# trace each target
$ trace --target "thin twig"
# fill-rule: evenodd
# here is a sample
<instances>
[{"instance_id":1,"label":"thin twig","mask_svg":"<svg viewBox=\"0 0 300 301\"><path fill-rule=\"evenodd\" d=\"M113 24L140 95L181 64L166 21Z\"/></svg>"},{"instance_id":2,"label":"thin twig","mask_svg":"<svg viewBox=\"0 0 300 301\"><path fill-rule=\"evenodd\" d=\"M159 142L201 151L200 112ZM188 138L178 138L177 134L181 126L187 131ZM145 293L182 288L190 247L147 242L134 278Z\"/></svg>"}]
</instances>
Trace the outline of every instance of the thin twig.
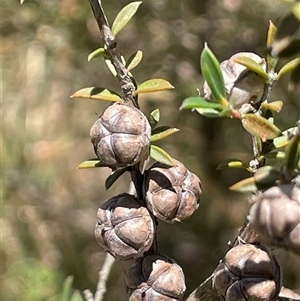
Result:
<instances>
[{"instance_id":1,"label":"thin twig","mask_svg":"<svg viewBox=\"0 0 300 301\"><path fill-rule=\"evenodd\" d=\"M85 290L84 289L83 293L86 301L94 301L93 295L89 289Z\"/></svg>"},{"instance_id":2,"label":"thin twig","mask_svg":"<svg viewBox=\"0 0 300 301\"><path fill-rule=\"evenodd\" d=\"M115 258L113 256L108 253L107 253L102 267L100 271L99 272L99 279L97 285L97 289L95 295L94 301L102 301L105 293L106 291L106 283L113 264L115 262Z\"/></svg>"},{"instance_id":3,"label":"thin twig","mask_svg":"<svg viewBox=\"0 0 300 301\"><path fill-rule=\"evenodd\" d=\"M138 108L139 108L138 104L136 100L133 95L135 90L135 86L132 80L129 75L127 70L122 61L121 55L117 47L117 43L113 34L110 28L105 14L102 7L101 0L89 0L91 6L97 23L104 41L105 47L110 57L112 63L115 68L117 75L116 75L120 83L121 89L124 95L124 101L133 105Z\"/></svg>"}]
</instances>

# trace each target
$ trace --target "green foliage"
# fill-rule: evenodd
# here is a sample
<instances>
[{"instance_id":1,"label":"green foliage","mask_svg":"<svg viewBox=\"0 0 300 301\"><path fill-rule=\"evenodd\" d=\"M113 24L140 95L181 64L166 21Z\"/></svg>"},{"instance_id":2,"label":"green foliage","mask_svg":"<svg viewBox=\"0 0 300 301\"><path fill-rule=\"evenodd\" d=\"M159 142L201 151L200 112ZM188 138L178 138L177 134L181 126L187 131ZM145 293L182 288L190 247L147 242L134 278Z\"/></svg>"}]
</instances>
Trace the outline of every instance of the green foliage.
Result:
<instances>
[{"instance_id":1,"label":"green foliage","mask_svg":"<svg viewBox=\"0 0 300 301\"><path fill-rule=\"evenodd\" d=\"M122 99L121 98L118 94L111 90L105 88L95 87L87 87L89 88L84 88L79 90L73 94L72 93L71 98L75 98L92 99L105 101L114 102L119 101Z\"/></svg>"},{"instance_id":2,"label":"green foliage","mask_svg":"<svg viewBox=\"0 0 300 301\"><path fill-rule=\"evenodd\" d=\"M173 134L178 132L179 130L179 129L168 126L161 126L152 130L151 137L151 142L157 141L165 138Z\"/></svg>"},{"instance_id":3,"label":"green foliage","mask_svg":"<svg viewBox=\"0 0 300 301\"><path fill-rule=\"evenodd\" d=\"M223 105L223 107L227 105L226 95L225 88L224 79L221 71L220 66L218 61L213 53L205 43L203 51L202 50L200 61L204 79L206 80L212 92L213 97L216 102Z\"/></svg>"},{"instance_id":4,"label":"green foliage","mask_svg":"<svg viewBox=\"0 0 300 301\"><path fill-rule=\"evenodd\" d=\"M268 85L269 81L270 83L269 76L263 69L260 64L256 62L252 59L248 57L244 57L240 56L242 57L235 58L235 62L240 64L248 68L248 70L255 72L257 74L263 78Z\"/></svg>"},{"instance_id":5,"label":"green foliage","mask_svg":"<svg viewBox=\"0 0 300 301\"><path fill-rule=\"evenodd\" d=\"M142 1L136 1L138 2L133 2L124 7L118 14L112 25L112 31L114 35L117 35L127 24L132 18L136 12Z\"/></svg>"},{"instance_id":6,"label":"green foliage","mask_svg":"<svg viewBox=\"0 0 300 301\"><path fill-rule=\"evenodd\" d=\"M174 160L172 158L168 153L161 148L155 145L151 145L150 152L150 157L156 161L166 165L173 166L175 166Z\"/></svg>"},{"instance_id":7,"label":"green foliage","mask_svg":"<svg viewBox=\"0 0 300 301\"><path fill-rule=\"evenodd\" d=\"M174 88L167 80L161 79L152 79L148 80L139 85L137 89L134 93L134 95L136 95L142 93L156 92L159 91L174 89Z\"/></svg>"},{"instance_id":8,"label":"green foliage","mask_svg":"<svg viewBox=\"0 0 300 301\"><path fill-rule=\"evenodd\" d=\"M125 172L130 170L130 168L128 167L122 167L124 168L120 168L111 173L111 175L109 175L105 181L105 186L106 190L107 190L114 184L116 180L118 180L120 176L122 176Z\"/></svg>"}]
</instances>

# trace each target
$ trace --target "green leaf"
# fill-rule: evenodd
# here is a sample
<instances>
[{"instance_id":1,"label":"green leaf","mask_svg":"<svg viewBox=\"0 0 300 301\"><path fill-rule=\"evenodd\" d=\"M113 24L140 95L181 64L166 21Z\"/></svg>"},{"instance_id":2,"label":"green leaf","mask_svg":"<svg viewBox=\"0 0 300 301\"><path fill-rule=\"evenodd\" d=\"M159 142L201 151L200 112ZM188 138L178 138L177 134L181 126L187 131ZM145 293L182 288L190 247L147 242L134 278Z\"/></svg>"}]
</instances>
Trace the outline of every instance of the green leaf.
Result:
<instances>
[{"instance_id":1,"label":"green leaf","mask_svg":"<svg viewBox=\"0 0 300 301\"><path fill-rule=\"evenodd\" d=\"M62 301L69 301L71 296L73 280L75 278L72 276L68 276L64 282L63 287L62 297Z\"/></svg>"},{"instance_id":2,"label":"green leaf","mask_svg":"<svg viewBox=\"0 0 300 301\"><path fill-rule=\"evenodd\" d=\"M118 94L111 90L99 87L88 87L79 90L72 95L71 94L71 98L76 98L93 99L98 100L115 102L117 101L121 101L121 97Z\"/></svg>"},{"instance_id":3,"label":"green leaf","mask_svg":"<svg viewBox=\"0 0 300 301\"><path fill-rule=\"evenodd\" d=\"M290 72L297 68L300 64L300 58L296 58L287 63L282 67L278 73L276 80L279 80L281 77L289 72Z\"/></svg>"},{"instance_id":4,"label":"green leaf","mask_svg":"<svg viewBox=\"0 0 300 301\"><path fill-rule=\"evenodd\" d=\"M243 126L251 135L260 137L263 141L273 139L277 137L281 134L281 131L276 126L266 119L260 116L253 114L244 114L242 118L242 124Z\"/></svg>"},{"instance_id":5,"label":"green leaf","mask_svg":"<svg viewBox=\"0 0 300 301\"><path fill-rule=\"evenodd\" d=\"M282 108L283 104L283 101L277 100L279 101L274 101L269 103L265 102L262 103L261 108L263 111L270 110L276 112L280 112Z\"/></svg>"},{"instance_id":6,"label":"green leaf","mask_svg":"<svg viewBox=\"0 0 300 301\"><path fill-rule=\"evenodd\" d=\"M103 48L99 48L97 49L88 55L88 61L90 61L94 58L99 57L103 57L107 58L108 56L106 50Z\"/></svg>"},{"instance_id":7,"label":"green leaf","mask_svg":"<svg viewBox=\"0 0 300 301\"><path fill-rule=\"evenodd\" d=\"M105 63L109 70L112 74L112 75L116 77L117 75L116 69L115 68L110 59L106 59L105 62Z\"/></svg>"},{"instance_id":8,"label":"green leaf","mask_svg":"<svg viewBox=\"0 0 300 301\"><path fill-rule=\"evenodd\" d=\"M247 165L240 160L238 159L226 159L217 166L217 170L221 170L229 168L233 168L244 169L249 170L247 171L252 172L252 169Z\"/></svg>"},{"instance_id":9,"label":"green leaf","mask_svg":"<svg viewBox=\"0 0 300 301\"><path fill-rule=\"evenodd\" d=\"M293 170L297 165L300 158L300 137L298 133L296 135L292 137L286 146L285 151L285 165L287 169Z\"/></svg>"},{"instance_id":10,"label":"green leaf","mask_svg":"<svg viewBox=\"0 0 300 301\"><path fill-rule=\"evenodd\" d=\"M260 190L268 188L274 185L276 181L280 178L281 175L280 172L273 167L271 166L263 166L257 170L253 177L257 187Z\"/></svg>"},{"instance_id":11,"label":"green leaf","mask_svg":"<svg viewBox=\"0 0 300 301\"><path fill-rule=\"evenodd\" d=\"M259 75L264 79L266 83L269 83L269 77L267 73L264 70L261 65L252 59L248 57L239 56L234 59L235 62L240 64L244 66L249 70L254 72Z\"/></svg>"},{"instance_id":12,"label":"green leaf","mask_svg":"<svg viewBox=\"0 0 300 301\"><path fill-rule=\"evenodd\" d=\"M151 128L151 129L155 128L155 127L158 123L160 119L160 112L158 108L154 110L150 113L149 121Z\"/></svg>"},{"instance_id":13,"label":"green leaf","mask_svg":"<svg viewBox=\"0 0 300 301\"><path fill-rule=\"evenodd\" d=\"M134 2L130 3L126 6L119 12L112 25L112 31L115 36L124 28L131 19L133 17L142 1L137 1L139 2Z\"/></svg>"},{"instance_id":14,"label":"green leaf","mask_svg":"<svg viewBox=\"0 0 300 301\"><path fill-rule=\"evenodd\" d=\"M264 155L264 156L266 159L270 159L283 160L285 157L285 152L279 151L274 151L270 152Z\"/></svg>"},{"instance_id":15,"label":"green leaf","mask_svg":"<svg viewBox=\"0 0 300 301\"><path fill-rule=\"evenodd\" d=\"M135 91L134 96L140 93L144 93L160 91L165 90L174 89L174 88L167 80L161 79L151 79L144 82L140 85L139 85L137 90Z\"/></svg>"},{"instance_id":16,"label":"green leaf","mask_svg":"<svg viewBox=\"0 0 300 301\"><path fill-rule=\"evenodd\" d=\"M156 128L152 131L151 138L151 142L157 141L165 138L173 134L178 132L179 130L180 129L170 127L168 126L162 126L157 128Z\"/></svg>"},{"instance_id":17,"label":"green leaf","mask_svg":"<svg viewBox=\"0 0 300 301\"><path fill-rule=\"evenodd\" d=\"M83 162L79 164L78 169L97 168L95 167L106 167L108 166L103 163L97 158L94 159L91 159Z\"/></svg>"},{"instance_id":18,"label":"green leaf","mask_svg":"<svg viewBox=\"0 0 300 301\"><path fill-rule=\"evenodd\" d=\"M151 145L150 153L150 157L155 160L163 164L165 164L169 166L175 166L175 163L171 156L165 151L159 147L154 145Z\"/></svg>"},{"instance_id":19,"label":"green leaf","mask_svg":"<svg viewBox=\"0 0 300 301\"><path fill-rule=\"evenodd\" d=\"M210 88L214 99L225 106L227 106L228 102L226 99L226 94L224 80L221 70L220 65L217 59L213 53L209 48L206 42L200 58L202 72L205 80Z\"/></svg>"},{"instance_id":20,"label":"green leaf","mask_svg":"<svg viewBox=\"0 0 300 301\"><path fill-rule=\"evenodd\" d=\"M84 301L81 296L80 292L77 290L72 294L72 295L70 299L70 301Z\"/></svg>"},{"instance_id":21,"label":"green leaf","mask_svg":"<svg viewBox=\"0 0 300 301\"><path fill-rule=\"evenodd\" d=\"M206 117L214 118L219 117L220 117L219 114L220 112L214 109L208 108L197 108L199 109L195 109L198 113Z\"/></svg>"},{"instance_id":22,"label":"green leaf","mask_svg":"<svg viewBox=\"0 0 300 301\"><path fill-rule=\"evenodd\" d=\"M271 22L273 21L269 21L269 25L267 39L267 48L270 49L271 49L272 46L277 32L277 27ZM267 57L268 72L269 71L274 71L278 61L278 58L276 58L272 57L268 52Z\"/></svg>"},{"instance_id":23,"label":"green leaf","mask_svg":"<svg viewBox=\"0 0 300 301\"><path fill-rule=\"evenodd\" d=\"M140 50L137 51L133 54L131 55L126 64L127 70L129 71L135 68L141 61L143 56L143 52Z\"/></svg>"},{"instance_id":24,"label":"green leaf","mask_svg":"<svg viewBox=\"0 0 300 301\"><path fill-rule=\"evenodd\" d=\"M217 109L222 109L222 105L221 104L209 101L208 101L202 97L189 97L185 99L180 107L180 110L185 109L190 109L201 108L208 109L206 108Z\"/></svg>"},{"instance_id":25,"label":"green leaf","mask_svg":"<svg viewBox=\"0 0 300 301\"><path fill-rule=\"evenodd\" d=\"M273 145L274 143L275 148L281 148L287 145L290 138L292 136L296 135L297 131L297 127L293 127L289 129L283 132L282 131L282 135L278 137L273 140Z\"/></svg>"},{"instance_id":26,"label":"green leaf","mask_svg":"<svg viewBox=\"0 0 300 301\"><path fill-rule=\"evenodd\" d=\"M119 177L127 171L129 170L129 167L123 167L125 168L120 168L116 170L108 176L105 182L105 187L107 191L115 182Z\"/></svg>"},{"instance_id":27,"label":"green leaf","mask_svg":"<svg viewBox=\"0 0 300 301\"><path fill-rule=\"evenodd\" d=\"M300 71L300 63L292 72L290 79L290 82L288 84L288 91L291 92L293 91L296 85L300 83L300 75L299 77Z\"/></svg>"},{"instance_id":28,"label":"green leaf","mask_svg":"<svg viewBox=\"0 0 300 301\"><path fill-rule=\"evenodd\" d=\"M258 190L258 188L255 182L253 177L251 177L240 181L229 187L230 190L233 191L246 193L244 192L253 192Z\"/></svg>"}]
</instances>

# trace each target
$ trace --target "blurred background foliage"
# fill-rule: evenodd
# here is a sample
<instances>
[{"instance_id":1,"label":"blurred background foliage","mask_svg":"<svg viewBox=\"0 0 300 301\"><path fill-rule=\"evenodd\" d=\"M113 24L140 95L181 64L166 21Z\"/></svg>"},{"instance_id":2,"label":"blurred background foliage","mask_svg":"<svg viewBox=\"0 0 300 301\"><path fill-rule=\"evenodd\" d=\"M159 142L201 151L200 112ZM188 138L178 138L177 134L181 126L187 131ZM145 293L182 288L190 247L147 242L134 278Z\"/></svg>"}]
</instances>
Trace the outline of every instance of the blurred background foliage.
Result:
<instances>
[{"instance_id":1,"label":"blurred background foliage","mask_svg":"<svg viewBox=\"0 0 300 301\"><path fill-rule=\"evenodd\" d=\"M2 123L2 163L1 245L2 277L1 300L9 301L22 300L26 301L59 300L63 281L69 275L74 275L74 287L82 291L88 288L94 291L105 254L97 244L93 234L98 206L112 196L128 190L129 180L128 174L118 180L109 191L105 191L104 180L109 174L109 169L77 170L78 164L94 156L88 130L108 104L91 100L69 99L70 95L81 88L89 86L101 86L119 91L118 81L112 77L101 59L87 60L88 54L103 44L87 0L28 0L21 6L18 0L3 0L2 5ZM203 82L199 65L199 56L206 40L220 61L239 51L252 51L262 56L266 55L265 43L269 19L276 23L290 8L289 4L274 0L184 0L144 0L133 20L117 37L121 52L127 59L137 48L144 51L143 61L133 72L138 83L153 77L161 77L169 80L175 87L174 91L140 96L141 107L147 116L155 108L160 107L162 123L181 128L179 133L161 142L160 145L202 179L204 193L197 213L186 223L172 225L159 223L158 240L161 252L175 259L185 271L188 294L210 274L227 250L227 242L235 237L246 216L249 207L247 196L228 192L228 186L249 175L244 171L216 171L216 167L223 159L235 157L247 161L251 160L251 139L237 120L204 118L195 112L178 111L183 99L196 94ZM271 100L284 100L284 109L275 116L275 122L282 130L294 125L299 116L299 87L289 94L286 89L288 79L282 79L273 90ZM296 258L282 250L275 250L283 267L284 285L300 291L299 265ZM105 300L126 300L123 277L122 265L115 263L108 282L108 291ZM103 5L110 23L121 8L128 4L128 0L104 0Z\"/></svg>"}]
</instances>

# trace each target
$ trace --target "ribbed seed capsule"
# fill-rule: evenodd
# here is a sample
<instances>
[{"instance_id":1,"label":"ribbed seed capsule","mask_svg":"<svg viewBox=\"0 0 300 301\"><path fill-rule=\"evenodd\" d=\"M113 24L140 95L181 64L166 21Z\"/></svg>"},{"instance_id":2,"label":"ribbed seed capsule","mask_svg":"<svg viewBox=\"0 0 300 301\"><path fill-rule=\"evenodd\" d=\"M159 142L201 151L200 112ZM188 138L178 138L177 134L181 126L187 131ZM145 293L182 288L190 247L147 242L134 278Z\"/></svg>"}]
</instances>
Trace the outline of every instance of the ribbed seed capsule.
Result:
<instances>
[{"instance_id":1,"label":"ribbed seed capsule","mask_svg":"<svg viewBox=\"0 0 300 301\"><path fill-rule=\"evenodd\" d=\"M214 273L213 284L218 293L224 297L225 301L269 301L275 299L279 294L281 286L281 277L280 268L275 258L270 255L266 249L254 245L247 244L243 245L239 245L228 251L223 261L218 266Z\"/></svg>"},{"instance_id":2,"label":"ribbed seed capsule","mask_svg":"<svg viewBox=\"0 0 300 301\"><path fill-rule=\"evenodd\" d=\"M139 200L135 197L126 193L123 193L112 198L106 202L98 209L97 216L98 220L95 229L95 235L96 239L100 245L117 259L121 260L125 260L140 256L152 246L154 235L154 223L147 209L139 204Z\"/></svg>"},{"instance_id":3,"label":"ribbed seed capsule","mask_svg":"<svg viewBox=\"0 0 300 301\"><path fill-rule=\"evenodd\" d=\"M101 161L109 166L118 167L135 164L142 160L146 159L149 151L150 143L151 129L147 119L141 111L134 107L131 107L125 104L115 103L107 108L92 127L90 131L91 141L94 146L94 149L97 156Z\"/></svg>"},{"instance_id":4,"label":"ribbed seed capsule","mask_svg":"<svg viewBox=\"0 0 300 301\"><path fill-rule=\"evenodd\" d=\"M183 271L172 259L159 255L150 255L137 259L133 266L125 273L125 281L127 288L127 293L130 301L177 301L181 300L186 289Z\"/></svg>"},{"instance_id":5,"label":"ribbed seed capsule","mask_svg":"<svg viewBox=\"0 0 300 301\"><path fill-rule=\"evenodd\" d=\"M227 93L227 97L230 101L234 109L240 109L244 105L252 103L256 103L260 101L263 95L266 86L263 78L255 73L249 70L244 66L235 62L234 59L241 57L247 57L252 59L256 62L260 64L263 69L266 70L266 63L264 59L253 53L243 52L234 55L227 60L223 61L220 65L224 80ZM204 86L204 97L208 99L212 99L211 91L209 87L205 81Z\"/></svg>"},{"instance_id":6,"label":"ribbed seed capsule","mask_svg":"<svg viewBox=\"0 0 300 301\"><path fill-rule=\"evenodd\" d=\"M167 166L160 163L155 163L145 174L144 190L148 209L157 217L167 222L182 221L189 218L199 206L198 201L199 203L201 192L201 183L198 177L194 174L187 170L185 166L180 162L174 159L176 166L173 167Z\"/></svg>"},{"instance_id":7,"label":"ribbed seed capsule","mask_svg":"<svg viewBox=\"0 0 300 301\"><path fill-rule=\"evenodd\" d=\"M300 187L299 182L272 187L254 198L255 204L251 207L248 219L253 227L259 234L262 240L266 243L273 245L284 247L296 253L300 253Z\"/></svg>"}]
</instances>

